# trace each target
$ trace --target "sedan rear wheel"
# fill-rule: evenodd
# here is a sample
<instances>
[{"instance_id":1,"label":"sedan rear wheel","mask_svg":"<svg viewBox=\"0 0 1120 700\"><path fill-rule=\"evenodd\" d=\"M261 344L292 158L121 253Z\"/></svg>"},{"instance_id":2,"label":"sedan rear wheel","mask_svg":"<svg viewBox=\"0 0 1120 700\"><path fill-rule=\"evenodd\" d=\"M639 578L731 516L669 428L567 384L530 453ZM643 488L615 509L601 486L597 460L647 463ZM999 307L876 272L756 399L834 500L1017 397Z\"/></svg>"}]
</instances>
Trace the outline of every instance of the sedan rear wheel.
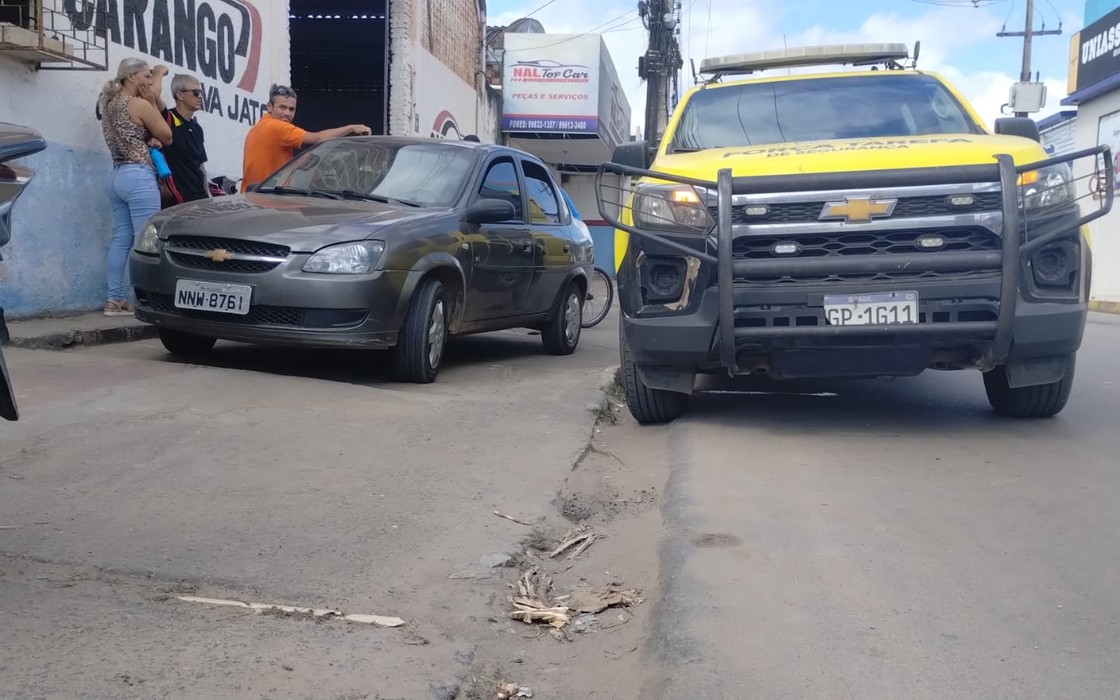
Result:
<instances>
[{"instance_id":1,"label":"sedan rear wheel","mask_svg":"<svg viewBox=\"0 0 1120 700\"><path fill-rule=\"evenodd\" d=\"M418 383L430 383L435 380L442 362L448 337L447 316L444 287L438 280L428 278L422 281L414 294L410 308L393 353L395 373L400 380Z\"/></svg>"},{"instance_id":2,"label":"sedan rear wheel","mask_svg":"<svg viewBox=\"0 0 1120 700\"><path fill-rule=\"evenodd\" d=\"M566 290L560 307L552 320L548 322L542 330L542 340L547 353L557 355L567 355L573 353L577 346L580 338L582 326L583 296L577 283L572 281Z\"/></svg>"},{"instance_id":3,"label":"sedan rear wheel","mask_svg":"<svg viewBox=\"0 0 1120 700\"><path fill-rule=\"evenodd\" d=\"M159 337L166 350L174 355L184 357L197 357L207 354L214 346L217 339L204 337L177 330L165 328L159 328Z\"/></svg>"}]
</instances>

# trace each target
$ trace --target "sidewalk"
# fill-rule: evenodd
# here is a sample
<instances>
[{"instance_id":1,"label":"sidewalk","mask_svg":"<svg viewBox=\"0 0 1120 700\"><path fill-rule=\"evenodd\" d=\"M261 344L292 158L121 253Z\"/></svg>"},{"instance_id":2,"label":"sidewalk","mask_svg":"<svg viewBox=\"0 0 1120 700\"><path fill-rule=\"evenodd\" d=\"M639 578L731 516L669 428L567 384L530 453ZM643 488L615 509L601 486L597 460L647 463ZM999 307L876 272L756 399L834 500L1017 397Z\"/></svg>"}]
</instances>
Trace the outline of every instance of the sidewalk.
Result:
<instances>
[{"instance_id":1,"label":"sidewalk","mask_svg":"<svg viewBox=\"0 0 1120 700\"><path fill-rule=\"evenodd\" d=\"M63 350L78 346L89 346L149 339L157 337L156 327L141 322L131 316L119 317L107 317L99 312L78 315L29 320L9 320L7 324L11 335L10 347L32 349Z\"/></svg>"},{"instance_id":2,"label":"sidewalk","mask_svg":"<svg viewBox=\"0 0 1120 700\"><path fill-rule=\"evenodd\" d=\"M1120 301L1110 300L1093 299L1089 301L1088 306L1089 310L1098 312L1114 314L1120 314Z\"/></svg>"}]
</instances>

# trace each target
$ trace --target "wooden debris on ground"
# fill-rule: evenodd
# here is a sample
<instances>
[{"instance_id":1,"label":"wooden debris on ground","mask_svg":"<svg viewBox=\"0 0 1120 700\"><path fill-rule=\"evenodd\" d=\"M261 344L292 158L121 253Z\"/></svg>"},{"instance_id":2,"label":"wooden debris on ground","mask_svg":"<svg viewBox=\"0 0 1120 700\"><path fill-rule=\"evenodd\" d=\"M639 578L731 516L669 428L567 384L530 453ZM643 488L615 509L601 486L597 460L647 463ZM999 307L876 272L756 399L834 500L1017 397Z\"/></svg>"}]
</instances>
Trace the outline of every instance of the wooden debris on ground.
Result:
<instances>
[{"instance_id":1,"label":"wooden debris on ground","mask_svg":"<svg viewBox=\"0 0 1120 700\"><path fill-rule=\"evenodd\" d=\"M600 536L593 532L589 531L583 526L573 531L569 531L564 537L562 541L553 551L548 554L548 558L555 558L567 550L572 549L571 553L564 559L571 560L577 557L589 548Z\"/></svg>"},{"instance_id":2,"label":"wooden debris on ground","mask_svg":"<svg viewBox=\"0 0 1120 700\"><path fill-rule=\"evenodd\" d=\"M500 512L495 510L493 514L501 518L523 525L528 526L532 526L532 523Z\"/></svg>"},{"instance_id":3,"label":"wooden debris on ground","mask_svg":"<svg viewBox=\"0 0 1120 700\"><path fill-rule=\"evenodd\" d=\"M516 609L508 613L509 617L529 624L544 623L555 629L560 629L570 622L569 610L566 606L557 604L549 598L552 582L550 577L541 578L538 571L536 567L522 574L517 583L518 595L509 599Z\"/></svg>"},{"instance_id":4,"label":"wooden debris on ground","mask_svg":"<svg viewBox=\"0 0 1120 700\"><path fill-rule=\"evenodd\" d=\"M566 599L565 603L570 612L587 613L598 613L610 607L630 607L640 604L643 600L638 589L623 589L616 584L602 587L594 588L583 586L577 587Z\"/></svg>"},{"instance_id":5,"label":"wooden debris on ground","mask_svg":"<svg viewBox=\"0 0 1120 700\"><path fill-rule=\"evenodd\" d=\"M533 692L531 688L513 683L501 682L498 687L497 700L511 700L515 698L533 698Z\"/></svg>"}]
</instances>

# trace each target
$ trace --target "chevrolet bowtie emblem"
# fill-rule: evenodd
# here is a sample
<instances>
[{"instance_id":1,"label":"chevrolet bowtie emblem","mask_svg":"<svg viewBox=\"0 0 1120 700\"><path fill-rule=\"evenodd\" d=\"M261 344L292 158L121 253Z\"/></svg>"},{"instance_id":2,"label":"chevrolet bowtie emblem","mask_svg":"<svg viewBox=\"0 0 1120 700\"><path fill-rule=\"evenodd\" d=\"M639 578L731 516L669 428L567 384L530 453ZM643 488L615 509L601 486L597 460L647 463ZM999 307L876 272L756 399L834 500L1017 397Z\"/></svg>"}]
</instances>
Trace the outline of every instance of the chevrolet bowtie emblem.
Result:
<instances>
[{"instance_id":1,"label":"chevrolet bowtie emblem","mask_svg":"<svg viewBox=\"0 0 1120 700\"><path fill-rule=\"evenodd\" d=\"M890 217L897 203L896 199L873 200L867 197L850 197L841 202L826 202L820 215L820 220L844 220L848 222L870 222L873 218Z\"/></svg>"},{"instance_id":2,"label":"chevrolet bowtie emblem","mask_svg":"<svg viewBox=\"0 0 1120 700\"><path fill-rule=\"evenodd\" d=\"M224 249L214 249L203 254L203 257L215 262L224 262L233 258L233 254Z\"/></svg>"}]
</instances>

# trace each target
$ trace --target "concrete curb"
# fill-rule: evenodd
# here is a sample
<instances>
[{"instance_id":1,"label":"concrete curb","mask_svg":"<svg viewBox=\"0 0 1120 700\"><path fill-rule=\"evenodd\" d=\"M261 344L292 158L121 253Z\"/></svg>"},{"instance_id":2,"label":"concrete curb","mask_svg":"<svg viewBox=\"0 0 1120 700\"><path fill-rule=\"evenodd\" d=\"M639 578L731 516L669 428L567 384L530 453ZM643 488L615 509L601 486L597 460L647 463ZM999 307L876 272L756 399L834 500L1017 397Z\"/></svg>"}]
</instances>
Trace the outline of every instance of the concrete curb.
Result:
<instances>
[{"instance_id":1,"label":"concrete curb","mask_svg":"<svg viewBox=\"0 0 1120 700\"><path fill-rule=\"evenodd\" d=\"M152 339L158 337L158 329L154 326L137 322L138 323L104 328L82 329L48 333L36 336L20 336L18 328L13 328L9 346L15 348L39 350L64 350L80 346L92 346Z\"/></svg>"},{"instance_id":2,"label":"concrete curb","mask_svg":"<svg viewBox=\"0 0 1120 700\"><path fill-rule=\"evenodd\" d=\"M1091 311L1113 314L1120 314L1120 302L1114 301L1090 300L1088 303L1088 309Z\"/></svg>"}]
</instances>

